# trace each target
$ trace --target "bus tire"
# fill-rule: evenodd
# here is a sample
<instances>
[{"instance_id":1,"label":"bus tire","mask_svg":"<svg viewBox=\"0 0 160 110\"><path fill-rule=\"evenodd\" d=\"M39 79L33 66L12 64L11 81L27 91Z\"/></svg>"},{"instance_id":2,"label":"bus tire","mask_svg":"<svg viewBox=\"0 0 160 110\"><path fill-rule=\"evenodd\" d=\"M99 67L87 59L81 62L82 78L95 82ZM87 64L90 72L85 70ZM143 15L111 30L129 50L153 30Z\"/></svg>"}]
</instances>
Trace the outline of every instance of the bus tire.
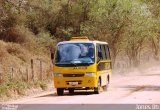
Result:
<instances>
[{"instance_id":1,"label":"bus tire","mask_svg":"<svg viewBox=\"0 0 160 110\"><path fill-rule=\"evenodd\" d=\"M62 96L64 92L64 89L62 88L57 88L57 94L58 96Z\"/></svg>"},{"instance_id":2,"label":"bus tire","mask_svg":"<svg viewBox=\"0 0 160 110\"><path fill-rule=\"evenodd\" d=\"M107 77L106 89L106 91L108 91L109 85L109 74Z\"/></svg>"},{"instance_id":3,"label":"bus tire","mask_svg":"<svg viewBox=\"0 0 160 110\"><path fill-rule=\"evenodd\" d=\"M96 94L100 94L101 85L101 81L99 77L98 82L98 84L96 88L94 88L94 93Z\"/></svg>"},{"instance_id":4,"label":"bus tire","mask_svg":"<svg viewBox=\"0 0 160 110\"><path fill-rule=\"evenodd\" d=\"M106 91L108 91L109 83L109 76L107 76L106 81L106 85L103 86L103 90Z\"/></svg>"},{"instance_id":5,"label":"bus tire","mask_svg":"<svg viewBox=\"0 0 160 110\"><path fill-rule=\"evenodd\" d=\"M69 90L69 94L73 94L74 92L74 88L69 88L71 89L67 89Z\"/></svg>"}]
</instances>

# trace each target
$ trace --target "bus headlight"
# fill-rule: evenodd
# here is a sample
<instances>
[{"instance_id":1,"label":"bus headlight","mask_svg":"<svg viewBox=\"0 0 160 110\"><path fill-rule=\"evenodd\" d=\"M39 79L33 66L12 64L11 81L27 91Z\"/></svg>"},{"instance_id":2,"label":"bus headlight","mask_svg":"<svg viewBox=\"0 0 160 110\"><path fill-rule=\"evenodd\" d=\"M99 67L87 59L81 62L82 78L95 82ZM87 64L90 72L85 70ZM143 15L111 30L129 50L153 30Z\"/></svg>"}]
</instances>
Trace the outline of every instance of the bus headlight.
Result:
<instances>
[{"instance_id":1,"label":"bus headlight","mask_svg":"<svg viewBox=\"0 0 160 110\"><path fill-rule=\"evenodd\" d=\"M95 76L95 73L93 72L89 72L85 73L85 76Z\"/></svg>"},{"instance_id":2,"label":"bus headlight","mask_svg":"<svg viewBox=\"0 0 160 110\"><path fill-rule=\"evenodd\" d=\"M54 76L59 77L63 75L60 73L55 73Z\"/></svg>"}]
</instances>

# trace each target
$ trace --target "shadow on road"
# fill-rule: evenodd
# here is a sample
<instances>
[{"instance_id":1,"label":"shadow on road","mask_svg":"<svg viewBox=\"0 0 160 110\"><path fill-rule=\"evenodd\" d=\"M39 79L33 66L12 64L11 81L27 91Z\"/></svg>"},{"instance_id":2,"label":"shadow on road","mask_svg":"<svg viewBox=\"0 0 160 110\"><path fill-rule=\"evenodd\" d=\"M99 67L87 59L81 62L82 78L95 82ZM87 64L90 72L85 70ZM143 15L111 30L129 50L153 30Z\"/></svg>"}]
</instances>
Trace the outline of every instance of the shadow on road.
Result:
<instances>
[{"instance_id":1,"label":"shadow on road","mask_svg":"<svg viewBox=\"0 0 160 110\"><path fill-rule=\"evenodd\" d=\"M70 94L66 91L65 91L63 96L70 96L83 95L90 95L95 94L93 92L89 91L76 91L72 94ZM43 97L60 97L62 96L57 96L57 94L56 93L52 93L50 94L44 95L36 97L36 98Z\"/></svg>"},{"instance_id":2,"label":"shadow on road","mask_svg":"<svg viewBox=\"0 0 160 110\"><path fill-rule=\"evenodd\" d=\"M143 74L138 76L160 76L160 74L158 73L156 74Z\"/></svg>"},{"instance_id":3,"label":"shadow on road","mask_svg":"<svg viewBox=\"0 0 160 110\"><path fill-rule=\"evenodd\" d=\"M131 92L131 93L135 92L146 91L160 91L160 86L150 85L145 85L141 86L137 85L127 85L129 86L120 87L122 88L126 88L132 91Z\"/></svg>"}]
</instances>

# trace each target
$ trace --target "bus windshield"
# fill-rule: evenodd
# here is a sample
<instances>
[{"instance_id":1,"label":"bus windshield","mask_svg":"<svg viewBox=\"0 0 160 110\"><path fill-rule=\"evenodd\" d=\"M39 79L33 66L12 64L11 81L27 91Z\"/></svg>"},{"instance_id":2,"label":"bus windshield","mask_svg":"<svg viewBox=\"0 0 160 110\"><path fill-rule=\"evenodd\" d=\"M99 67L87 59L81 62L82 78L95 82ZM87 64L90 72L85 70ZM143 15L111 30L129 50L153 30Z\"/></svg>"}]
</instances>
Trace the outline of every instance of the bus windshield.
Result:
<instances>
[{"instance_id":1,"label":"bus windshield","mask_svg":"<svg viewBox=\"0 0 160 110\"><path fill-rule=\"evenodd\" d=\"M88 66L92 64L94 64L95 59L94 50L94 45L91 43L66 43L58 45L57 50L56 56L56 60L55 65L58 66Z\"/></svg>"}]
</instances>

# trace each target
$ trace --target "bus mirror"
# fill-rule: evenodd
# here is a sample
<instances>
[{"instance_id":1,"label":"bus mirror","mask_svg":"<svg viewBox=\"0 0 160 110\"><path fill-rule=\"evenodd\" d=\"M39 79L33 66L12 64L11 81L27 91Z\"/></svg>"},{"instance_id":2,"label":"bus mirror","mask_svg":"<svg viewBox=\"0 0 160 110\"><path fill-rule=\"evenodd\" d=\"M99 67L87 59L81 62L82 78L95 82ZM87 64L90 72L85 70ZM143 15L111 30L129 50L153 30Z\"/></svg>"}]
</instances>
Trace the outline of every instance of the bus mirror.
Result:
<instances>
[{"instance_id":1,"label":"bus mirror","mask_svg":"<svg viewBox=\"0 0 160 110\"><path fill-rule=\"evenodd\" d=\"M51 56L51 60L55 59L54 58L54 53L52 51Z\"/></svg>"}]
</instances>

